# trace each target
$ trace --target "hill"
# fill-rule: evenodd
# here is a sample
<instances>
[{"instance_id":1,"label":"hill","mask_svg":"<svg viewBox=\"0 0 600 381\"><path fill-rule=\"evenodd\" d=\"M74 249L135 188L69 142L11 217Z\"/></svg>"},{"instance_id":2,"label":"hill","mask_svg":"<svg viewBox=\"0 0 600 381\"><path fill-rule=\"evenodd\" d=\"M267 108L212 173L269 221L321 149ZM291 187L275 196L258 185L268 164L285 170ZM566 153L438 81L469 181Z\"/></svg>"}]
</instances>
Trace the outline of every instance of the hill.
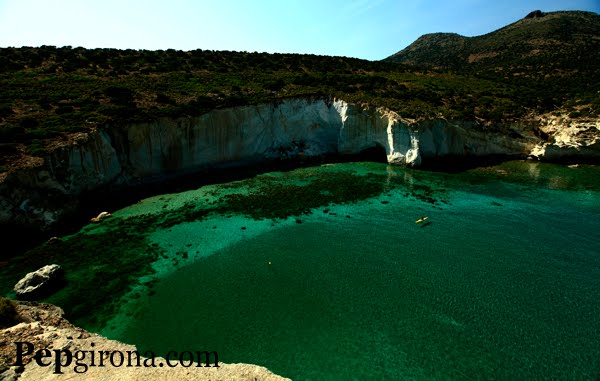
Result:
<instances>
[{"instance_id":1,"label":"hill","mask_svg":"<svg viewBox=\"0 0 600 381\"><path fill-rule=\"evenodd\" d=\"M515 97L521 92L514 87L470 76L407 70L404 65L342 57L215 51L143 51L42 46L0 49L0 142L14 144L24 144L30 154L42 154L48 139L66 139L70 133L87 131L94 127L150 121L160 117L198 116L212 109L273 102L290 97L338 97L350 102L386 107L407 118L428 118L444 115L450 118L469 119L479 116L488 120L519 118L531 107L538 107L541 101L536 97L519 100ZM482 92L493 96L478 104Z\"/></svg>"},{"instance_id":2,"label":"hill","mask_svg":"<svg viewBox=\"0 0 600 381\"><path fill-rule=\"evenodd\" d=\"M45 46L0 49L0 173L7 171L28 156L43 156L56 140L69 140L72 133L85 132L95 128L151 121L163 117L175 118L200 115L214 109L273 102L292 97L336 98L371 107L384 107L410 119L440 118L475 121L484 125L520 120L526 116L555 112L577 117L596 117L600 111L600 68L600 15L588 12L556 12L543 15L536 14L484 36L468 38L453 34L436 34L423 36L406 49L383 61L370 61L346 57L197 50L191 51L168 50L164 51L97 49Z\"/></svg>"},{"instance_id":3,"label":"hill","mask_svg":"<svg viewBox=\"0 0 600 381\"><path fill-rule=\"evenodd\" d=\"M579 72L598 73L600 54L600 15L591 12L571 11L544 13L540 11L533 11L521 20L485 35L473 37L466 37L450 33L437 33L424 35L408 47L389 57L384 61L402 63L422 67L481 74L488 72L495 72L502 75L521 75L537 77L572 75Z\"/></svg>"},{"instance_id":4,"label":"hill","mask_svg":"<svg viewBox=\"0 0 600 381\"><path fill-rule=\"evenodd\" d=\"M512 99L516 99L530 111L540 113L552 111L566 113L573 117L587 116L596 117L600 108L600 15L591 12L577 11L565 11L545 13L538 10L530 13L522 19L493 32L481 36L467 37L452 33L436 33L423 35L408 47L382 61L407 65L415 70L429 70L471 76L504 84L518 90ZM537 99L535 107L525 99Z\"/></svg>"}]
</instances>

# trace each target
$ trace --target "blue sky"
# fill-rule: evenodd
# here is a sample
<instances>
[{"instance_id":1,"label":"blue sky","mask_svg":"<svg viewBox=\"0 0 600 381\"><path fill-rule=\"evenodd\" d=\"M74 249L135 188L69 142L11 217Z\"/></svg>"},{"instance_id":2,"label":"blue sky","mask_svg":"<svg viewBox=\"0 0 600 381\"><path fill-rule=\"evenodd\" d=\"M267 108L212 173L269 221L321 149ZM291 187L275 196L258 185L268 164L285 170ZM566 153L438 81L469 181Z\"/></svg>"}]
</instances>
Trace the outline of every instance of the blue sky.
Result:
<instances>
[{"instance_id":1,"label":"blue sky","mask_svg":"<svg viewBox=\"0 0 600 381\"><path fill-rule=\"evenodd\" d=\"M407 46L422 34L436 32L454 32L468 36L485 34L520 19L533 10L586 10L600 13L600 0L459 0L445 1L421 0L139 0L0 0L0 47L16 46L67 45L90 48L173 49L189 50L198 49L317 54L347 56L373 60L382 59Z\"/></svg>"}]
</instances>

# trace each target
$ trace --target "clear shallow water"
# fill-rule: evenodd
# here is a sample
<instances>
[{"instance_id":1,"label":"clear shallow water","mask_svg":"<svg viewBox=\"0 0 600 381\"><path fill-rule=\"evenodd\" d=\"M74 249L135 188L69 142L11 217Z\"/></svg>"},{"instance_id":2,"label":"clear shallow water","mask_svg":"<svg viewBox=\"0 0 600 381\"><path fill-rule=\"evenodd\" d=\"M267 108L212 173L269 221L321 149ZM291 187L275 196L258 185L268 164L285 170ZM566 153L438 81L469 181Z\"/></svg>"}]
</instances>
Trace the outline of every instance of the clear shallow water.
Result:
<instances>
[{"instance_id":1,"label":"clear shallow water","mask_svg":"<svg viewBox=\"0 0 600 381\"><path fill-rule=\"evenodd\" d=\"M311 212L283 220L244 215L242 207L166 224L155 219L137 227L144 232L143 244L161 252L152 262L153 272L141 277L155 280L147 286L131 279L132 288L121 300L121 309L104 314L102 334L155 351L218 350L220 361L256 363L295 380L464 379L598 379L600 373L600 171L594 167L573 168L522 162L512 162L453 175L411 170L370 163L340 164L265 175L252 180L149 199L114 214L116 221L150 213L211 207L213 201L224 203L223 194L252 194L257 188L265 198L288 195L290 205L302 193L281 193L280 184L303 185L315 179L336 178L351 197L361 191L342 181L358 183L362 178L334 177L343 172L374 179L359 189L375 186L376 192L362 194L354 202L316 206ZM270 213L257 197L243 207ZM93 235L108 227L90 226L85 234ZM428 215L427 223L415 224L415 220ZM334 192L325 182L323 194Z\"/></svg>"}]
</instances>

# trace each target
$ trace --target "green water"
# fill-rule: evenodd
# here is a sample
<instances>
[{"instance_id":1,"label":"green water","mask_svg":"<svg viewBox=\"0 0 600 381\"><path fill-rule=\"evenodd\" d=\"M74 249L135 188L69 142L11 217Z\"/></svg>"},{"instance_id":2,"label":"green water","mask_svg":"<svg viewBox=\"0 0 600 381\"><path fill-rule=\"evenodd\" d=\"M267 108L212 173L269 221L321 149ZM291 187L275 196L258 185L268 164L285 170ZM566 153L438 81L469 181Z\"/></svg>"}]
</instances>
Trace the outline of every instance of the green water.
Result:
<instances>
[{"instance_id":1,"label":"green water","mask_svg":"<svg viewBox=\"0 0 600 381\"><path fill-rule=\"evenodd\" d=\"M150 267L124 279L128 287L113 296L113 303L97 307L94 320L80 319L108 337L135 344L141 349L154 351L217 350L221 361L255 363L294 380L599 379L600 368L600 169L588 165L575 168L527 162L509 162L497 167L481 168L457 174L424 172L372 163L339 164L264 175L250 180L148 199L118 212L109 223L87 227L80 235L65 239L65 244L88 237L113 237L116 255L134 259ZM68 304L77 292L76 280L53 301ZM97 268L78 260L81 272ZM116 242L120 230L134 238ZM417 225L416 220L426 215L429 219ZM102 285L96 285L98 295L104 295Z\"/></svg>"}]
</instances>

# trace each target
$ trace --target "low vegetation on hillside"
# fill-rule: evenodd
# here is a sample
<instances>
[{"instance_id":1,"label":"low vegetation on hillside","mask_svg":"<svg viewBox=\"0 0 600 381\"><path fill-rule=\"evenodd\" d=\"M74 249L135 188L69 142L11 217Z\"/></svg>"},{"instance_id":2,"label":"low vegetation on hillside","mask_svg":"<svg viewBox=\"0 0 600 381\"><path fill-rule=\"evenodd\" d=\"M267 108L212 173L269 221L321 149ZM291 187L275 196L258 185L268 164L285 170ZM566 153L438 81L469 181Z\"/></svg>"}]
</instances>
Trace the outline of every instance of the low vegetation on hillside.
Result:
<instances>
[{"instance_id":1,"label":"low vegetation on hillside","mask_svg":"<svg viewBox=\"0 0 600 381\"><path fill-rule=\"evenodd\" d=\"M413 66L426 70L448 71L518 86L525 90L524 97L539 97L542 104L542 109L565 109L573 117L598 115L600 111L600 37L600 15L591 12L567 11L544 13L540 11L533 11L520 20L493 32L481 36L466 37L453 33L435 33L422 36L411 45L384 60Z\"/></svg>"},{"instance_id":2,"label":"low vegetation on hillside","mask_svg":"<svg viewBox=\"0 0 600 381\"><path fill-rule=\"evenodd\" d=\"M42 47L0 48L0 157L18 145L34 155L44 154L49 139L66 138L70 133L84 131L97 126L115 126L162 117L183 117L200 115L212 109L278 101L285 98L303 96L323 98L336 97L373 107L384 106L407 118L445 117L450 119L477 120L485 124L518 119L530 113L539 114L561 109L574 116L597 116L600 111L600 100L597 61L576 60L572 70L525 75L501 70L461 70L451 65L435 68L416 61L417 67L395 63L393 59L376 62L344 57L197 50L188 52L174 50L158 51L74 48L68 47L40 46ZM513 67L500 61L499 67Z\"/></svg>"}]
</instances>

